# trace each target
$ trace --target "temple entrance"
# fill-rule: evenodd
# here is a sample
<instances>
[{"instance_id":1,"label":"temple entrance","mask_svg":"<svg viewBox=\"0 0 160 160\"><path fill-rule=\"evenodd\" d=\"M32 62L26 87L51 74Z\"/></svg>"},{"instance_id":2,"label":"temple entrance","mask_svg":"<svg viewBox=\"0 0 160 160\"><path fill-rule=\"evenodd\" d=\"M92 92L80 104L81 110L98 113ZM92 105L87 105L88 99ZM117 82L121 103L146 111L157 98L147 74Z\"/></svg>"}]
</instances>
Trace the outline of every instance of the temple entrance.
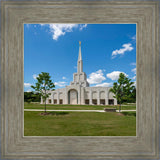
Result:
<instances>
[{"instance_id":1,"label":"temple entrance","mask_svg":"<svg viewBox=\"0 0 160 160\"><path fill-rule=\"evenodd\" d=\"M78 93L75 89L71 89L68 93L68 104L78 104Z\"/></svg>"}]
</instances>

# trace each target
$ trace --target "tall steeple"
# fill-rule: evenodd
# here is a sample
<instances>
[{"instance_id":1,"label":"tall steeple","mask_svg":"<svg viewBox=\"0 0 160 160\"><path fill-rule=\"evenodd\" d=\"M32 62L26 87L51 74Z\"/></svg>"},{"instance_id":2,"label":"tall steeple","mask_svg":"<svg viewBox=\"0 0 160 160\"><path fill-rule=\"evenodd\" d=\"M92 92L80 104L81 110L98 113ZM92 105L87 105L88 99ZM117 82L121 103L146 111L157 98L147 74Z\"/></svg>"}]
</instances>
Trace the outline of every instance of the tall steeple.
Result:
<instances>
[{"instance_id":1,"label":"tall steeple","mask_svg":"<svg viewBox=\"0 0 160 160\"><path fill-rule=\"evenodd\" d=\"M79 53L77 65L77 73L79 73L83 72L83 64L81 52L81 41L79 41Z\"/></svg>"},{"instance_id":2,"label":"tall steeple","mask_svg":"<svg viewBox=\"0 0 160 160\"><path fill-rule=\"evenodd\" d=\"M81 52L81 41L79 41L79 52L77 64L77 73L74 73L73 76L73 82L72 80L71 85L75 85L78 86L76 85L83 87L89 87L89 83L87 81L87 76L85 72L83 72L83 64Z\"/></svg>"},{"instance_id":3,"label":"tall steeple","mask_svg":"<svg viewBox=\"0 0 160 160\"><path fill-rule=\"evenodd\" d=\"M82 60L81 49L81 41L79 41L79 52L78 61Z\"/></svg>"}]
</instances>

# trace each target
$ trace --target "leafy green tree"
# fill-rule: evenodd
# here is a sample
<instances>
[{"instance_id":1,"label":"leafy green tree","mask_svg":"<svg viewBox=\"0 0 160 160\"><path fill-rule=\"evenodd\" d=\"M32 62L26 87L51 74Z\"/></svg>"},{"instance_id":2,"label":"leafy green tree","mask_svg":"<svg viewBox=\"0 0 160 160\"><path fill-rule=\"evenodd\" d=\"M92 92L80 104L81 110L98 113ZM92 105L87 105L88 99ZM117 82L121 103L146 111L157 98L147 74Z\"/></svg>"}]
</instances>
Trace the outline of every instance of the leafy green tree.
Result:
<instances>
[{"instance_id":1,"label":"leafy green tree","mask_svg":"<svg viewBox=\"0 0 160 160\"><path fill-rule=\"evenodd\" d=\"M134 103L136 102L136 87L134 85L134 87L131 94L132 94L131 97L132 98L131 102Z\"/></svg>"},{"instance_id":2,"label":"leafy green tree","mask_svg":"<svg viewBox=\"0 0 160 160\"><path fill-rule=\"evenodd\" d=\"M130 81L132 80L128 78L124 75L126 74L120 73L118 81L113 83L113 87L110 90L110 92L114 93L114 98L116 98L118 102L119 105L120 103L119 108L119 113L121 109L121 105L125 99L128 99L133 98L134 95L133 95L135 92L135 86L133 84L135 83Z\"/></svg>"},{"instance_id":3,"label":"leafy green tree","mask_svg":"<svg viewBox=\"0 0 160 160\"><path fill-rule=\"evenodd\" d=\"M24 102L30 103L32 100L32 92L24 92Z\"/></svg>"},{"instance_id":4,"label":"leafy green tree","mask_svg":"<svg viewBox=\"0 0 160 160\"><path fill-rule=\"evenodd\" d=\"M136 87L132 85L128 90L129 90L127 94L122 98L122 103L126 102L127 103L135 103L136 101Z\"/></svg>"},{"instance_id":5,"label":"leafy green tree","mask_svg":"<svg viewBox=\"0 0 160 160\"><path fill-rule=\"evenodd\" d=\"M51 79L51 75L50 77L49 73L44 72L40 72L42 73L38 75L36 79L37 79L37 82L34 87L33 84L31 87L37 92L39 93L45 103L45 114L46 112L46 100L49 96L51 93L49 93L49 91L54 90L55 85L54 84Z\"/></svg>"},{"instance_id":6,"label":"leafy green tree","mask_svg":"<svg viewBox=\"0 0 160 160\"><path fill-rule=\"evenodd\" d=\"M24 102L30 103L31 102L40 102L41 95L40 97L39 93L35 93L31 91L32 92L24 92Z\"/></svg>"}]
</instances>

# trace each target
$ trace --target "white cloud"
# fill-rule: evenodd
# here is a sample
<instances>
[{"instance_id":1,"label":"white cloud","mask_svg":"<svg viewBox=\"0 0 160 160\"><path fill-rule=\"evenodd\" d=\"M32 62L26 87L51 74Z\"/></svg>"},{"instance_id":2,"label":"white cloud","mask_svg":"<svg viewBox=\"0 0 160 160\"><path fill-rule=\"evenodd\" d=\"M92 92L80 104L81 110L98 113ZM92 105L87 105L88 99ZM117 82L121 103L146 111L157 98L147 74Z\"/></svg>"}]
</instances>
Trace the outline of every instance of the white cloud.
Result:
<instances>
[{"instance_id":1,"label":"white cloud","mask_svg":"<svg viewBox=\"0 0 160 160\"><path fill-rule=\"evenodd\" d=\"M66 77L62 77L62 79L66 79Z\"/></svg>"},{"instance_id":2,"label":"white cloud","mask_svg":"<svg viewBox=\"0 0 160 160\"><path fill-rule=\"evenodd\" d=\"M135 76L131 79L135 80L136 78L136 76Z\"/></svg>"},{"instance_id":3,"label":"white cloud","mask_svg":"<svg viewBox=\"0 0 160 160\"><path fill-rule=\"evenodd\" d=\"M136 63L134 62L132 63L129 64L131 65L136 65Z\"/></svg>"},{"instance_id":4,"label":"white cloud","mask_svg":"<svg viewBox=\"0 0 160 160\"><path fill-rule=\"evenodd\" d=\"M33 90L29 89L25 92L33 92L31 91Z\"/></svg>"},{"instance_id":5,"label":"white cloud","mask_svg":"<svg viewBox=\"0 0 160 160\"><path fill-rule=\"evenodd\" d=\"M133 85L136 87L136 80Z\"/></svg>"},{"instance_id":6,"label":"white cloud","mask_svg":"<svg viewBox=\"0 0 160 160\"><path fill-rule=\"evenodd\" d=\"M127 51L132 51L133 49L132 44L130 43L126 44L123 44L122 47L124 47L118 50L119 49L117 49L112 52L112 59L116 57L118 55L122 55Z\"/></svg>"},{"instance_id":7,"label":"white cloud","mask_svg":"<svg viewBox=\"0 0 160 160\"><path fill-rule=\"evenodd\" d=\"M55 85L60 87L64 87L66 84L66 82L62 82L64 81L60 82L55 82Z\"/></svg>"},{"instance_id":8,"label":"white cloud","mask_svg":"<svg viewBox=\"0 0 160 160\"><path fill-rule=\"evenodd\" d=\"M32 85L29 83L24 83L24 87L30 87Z\"/></svg>"},{"instance_id":9,"label":"white cloud","mask_svg":"<svg viewBox=\"0 0 160 160\"><path fill-rule=\"evenodd\" d=\"M136 36L135 34L133 37L130 38L135 41L136 40Z\"/></svg>"},{"instance_id":10,"label":"white cloud","mask_svg":"<svg viewBox=\"0 0 160 160\"><path fill-rule=\"evenodd\" d=\"M103 82L105 83L97 84L96 87L109 87L113 84L111 83Z\"/></svg>"},{"instance_id":11,"label":"white cloud","mask_svg":"<svg viewBox=\"0 0 160 160\"><path fill-rule=\"evenodd\" d=\"M48 24L46 24L40 23L42 24L39 25L44 26Z\"/></svg>"},{"instance_id":12,"label":"white cloud","mask_svg":"<svg viewBox=\"0 0 160 160\"><path fill-rule=\"evenodd\" d=\"M125 76L128 76L126 73L118 71L114 71L112 72L107 74L106 76L112 80L118 80L120 72L121 73L125 74Z\"/></svg>"},{"instance_id":13,"label":"white cloud","mask_svg":"<svg viewBox=\"0 0 160 160\"><path fill-rule=\"evenodd\" d=\"M95 72L93 72L88 76L90 77L86 80L91 84L96 84L100 83L107 78L104 77L104 75L101 69Z\"/></svg>"},{"instance_id":14,"label":"white cloud","mask_svg":"<svg viewBox=\"0 0 160 160\"><path fill-rule=\"evenodd\" d=\"M49 24L50 32L54 34L52 36L54 40L58 40L59 37L66 34L66 32L72 32L72 29L78 27L78 24Z\"/></svg>"},{"instance_id":15,"label":"white cloud","mask_svg":"<svg viewBox=\"0 0 160 160\"><path fill-rule=\"evenodd\" d=\"M80 26L80 30L82 30L87 27L87 24L81 24Z\"/></svg>"},{"instance_id":16,"label":"white cloud","mask_svg":"<svg viewBox=\"0 0 160 160\"><path fill-rule=\"evenodd\" d=\"M38 80L36 78L39 76L35 74L33 74L33 79Z\"/></svg>"},{"instance_id":17,"label":"white cloud","mask_svg":"<svg viewBox=\"0 0 160 160\"><path fill-rule=\"evenodd\" d=\"M51 34L52 34L53 41L54 40L58 40L59 37L64 35L68 32L73 32L73 28L79 28L80 31L87 27L87 24L79 24L81 25L77 24L39 24L43 27L44 26L48 26Z\"/></svg>"},{"instance_id":18,"label":"white cloud","mask_svg":"<svg viewBox=\"0 0 160 160\"><path fill-rule=\"evenodd\" d=\"M134 72L135 75L136 73L136 68L135 68L130 71Z\"/></svg>"},{"instance_id":19,"label":"white cloud","mask_svg":"<svg viewBox=\"0 0 160 160\"><path fill-rule=\"evenodd\" d=\"M25 24L28 29L30 26L30 24Z\"/></svg>"}]
</instances>

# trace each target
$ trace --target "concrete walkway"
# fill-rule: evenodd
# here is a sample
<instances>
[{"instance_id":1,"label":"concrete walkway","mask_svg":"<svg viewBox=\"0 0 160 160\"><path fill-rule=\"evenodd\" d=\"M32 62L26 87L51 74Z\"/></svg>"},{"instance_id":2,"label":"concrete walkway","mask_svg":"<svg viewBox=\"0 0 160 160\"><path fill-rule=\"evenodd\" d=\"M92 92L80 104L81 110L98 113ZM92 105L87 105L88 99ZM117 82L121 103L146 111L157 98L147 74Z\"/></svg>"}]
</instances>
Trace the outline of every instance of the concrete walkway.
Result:
<instances>
[{"instance_id":1,"label":"concrete walkway","mask_svg":"<svg viewBox=\"0 0 160 160\"><path fill-rule=\"evenodd\" d=\"M62 111L65 112L63 111L70 112L106 112L103 110L45 110L48 111ZM24 109L24 111L44 111L44 109ZM121 112L133 111L137 111L135 110L121 110ZM116 112L119 112L119 110L116 110Z\"/></svg>"},{"instance_id":2,"label":"concrete walkway","mask_svg":"<svg viewBox=\"0 0 160 160\"><path fill-rule=\"evenodd\" d=\"M120 112L126 112L131 111L131 112L134 111L133 112L137 110L121 110ZM120 110L116 110L116 112L119 112L119 111Z\"/></svg>"}]
</instances>

